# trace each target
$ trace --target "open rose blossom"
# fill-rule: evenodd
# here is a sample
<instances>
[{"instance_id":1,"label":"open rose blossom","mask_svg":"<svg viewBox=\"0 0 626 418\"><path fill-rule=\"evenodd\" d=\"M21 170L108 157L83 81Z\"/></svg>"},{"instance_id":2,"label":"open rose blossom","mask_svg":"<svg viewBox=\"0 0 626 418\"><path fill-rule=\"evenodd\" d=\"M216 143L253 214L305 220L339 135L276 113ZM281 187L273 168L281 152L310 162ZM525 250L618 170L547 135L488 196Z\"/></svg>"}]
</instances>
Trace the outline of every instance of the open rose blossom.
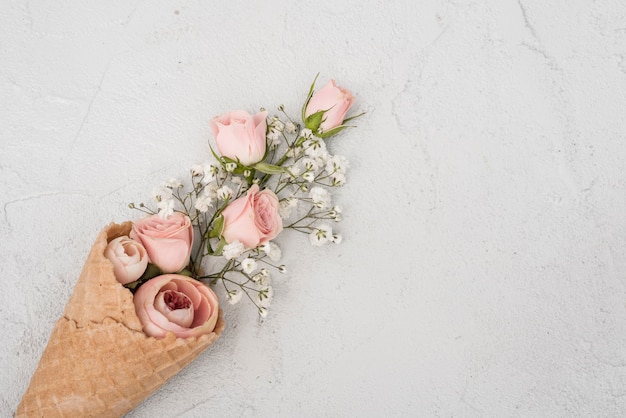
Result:
<instances>
[{"instance_id":1,"label":"open rose blossom","mask_svg":"<svg viewBox=\"0 0 626 418\"><path fill-rule=\"evenodd\" d=\"M259 186L255 183L248 191L246 195L239 198L232 202L223 210L224 224L223 236L228 243L239 241L248 249L254 248L275 238L282 230L282 220L279 214L279 201L275 194L270 190L259 191Z\"/></svg>"},{"instance_id":2,"label":"open rose blossom","mask_svg":"<svg viewBox=\"0 0 626 418\"><path fill-rule=\"evenodd\" d=\"M148 256L146 250L140 242L132 239L127 236L121 236L110 241L105 249L104 253L105 257L111 261L114 267L114 273L117 280L123 285L130 283L141 277L147 268L148 260Z\"/></svg>"},{"instance_id":3,"label":"open rose blossom","mask_svg":"<svg viewBox=\"0 0 626 418\"><path fill-rule=\"evenodd\" d=\"M193 241L193 228L189 217L180 213L176 212L165 219L155 215L135 221L134 221L130 237L141 242L145 248L152 264L158 266L163 273L175 273L180 271L188 265Z\"/></svg>"},{"instance_id":4,"label":"open rose blossom","mask_svg":"<svg viewBox=\"0 0 626 418\"><path fill-rule=\"evenodd\" d=\"M319 128L323 133L342 125L346 115L353 103L354 99L350 91L342 87L336 85L335 80L330 80L323 88L313 94L306 107L305 114L306 118L315 113L321 111L325 111Z\"/></svg>"},{"instance_id":5,"label":"open rose blossom","mask_svg":"<svg viewBox=\"0 0 626 418\"><path fill-rule=\"evenodd\" d=\"M253 115L248 114L246 111L240 110L226 113L211 119L209 123L213 133L220 154L233 160L237 161L246 166L252 165L262 160L265 154L266 148L266 133L267 127L266 122L267 112L263 111Z\"/></svg>"},{"instance_id":6,"label":"open rose blossom","mask_svg":"<svg viewBox=\"0 0 626 418\"><path fill-rule=\"evenodd\" d=\"M138 289L134 296L135 311L142 324L144 333L155 338L164 338L169 331L180 338L196 337L210 333L214 330L218 316L218 299L214 292L208 287L202 283L186 276L171 274L165 274L149 280Z\"/></svg>"}]
</instances>

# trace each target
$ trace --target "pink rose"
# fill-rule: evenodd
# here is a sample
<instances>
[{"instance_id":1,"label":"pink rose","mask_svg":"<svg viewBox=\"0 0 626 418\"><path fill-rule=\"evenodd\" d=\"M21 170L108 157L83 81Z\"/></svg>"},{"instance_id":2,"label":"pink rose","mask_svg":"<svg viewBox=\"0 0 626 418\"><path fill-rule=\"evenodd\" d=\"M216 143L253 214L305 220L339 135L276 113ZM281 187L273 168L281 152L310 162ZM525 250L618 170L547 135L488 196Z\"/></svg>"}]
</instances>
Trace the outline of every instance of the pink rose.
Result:
<instances>
[{"instance_id":1,"label":"pink rose","mask_svg":"<svg viewBox=\"0 0 626 418\"><path fill-rule=\"evenodd\" d=\"M325 111L319 128L323 133L342 125L346 115L353 103L354 99L350 91L337 85L334 80L330 80L322 89L314 93L306 107L305 114L306 118L315 113L321 111ZM316 132L318 128L314 126L309 128Z\"/></svg>"},{"instance_id":2,"label":"pink rose","mask_svg":"<svg viewBox=\"0 0 626 418\"><path fill-rule=\"evenodd\" d=\"M130 237L141 242L147 251L151 263L156 265L165 273L172 273L179 272L188 265L191 252L191 248L193 240L193 229L189 217L180 213L176 212L164 220L156 214L149 217L135 221L133 225Z\"/></svg>"},{"instance_id":3,"label":"pink rose","mask_svg":"<svg viewBox=\"0 0 626 418\"><path fill-rule=\"evenodd\" d=\"M255 183L248 191L246 195L239 198L232 202L223 210L224 222L223 236L228 243L239 241L248 249L254 248L275 238L282 230L282 221L279 214L279 200L272 191L267 189L259 192L259 186Z\"/></svg>"},{"instance_id":4,"label":"pink rose","mask_svg":"<svg viewBox=\"0 0 626 418\"><path fill-rule=\"evenodd\" d=\"M143 331L149 336L160 338L166 337L167 332L173 332L176 337L182 338L195 337L212 332L215 327L218 316L218 299L214 292L204 284L194 279L185 276L173 274L165 274L151 279L139 287L134 296L135 311L143 326Z\"/></svg>"},{"instance_id":5,"label":"pink rose","mask_svg":"<svg viewBox=\"0 0 626 418\"><path fill-rule=\"evenodd\" d=\"M266 148L266 119L267 111L260 112L253 116L242 110L227 113L213 118L209 123L215 139L217 147L221 155L236 161L238 160L242 165L249 166L254 164L262 160L265 154Z\"/></svg>"},{"instance_id":6,"label":"pink rose","mask_svg":"<svg viewBox=\"0 0 626 418\"><path fill-rule=\"evenodd\" d=\"M104 254L106 258L110 260L114 267L114 273L117 280L123 285L130 283L140 278L146 270L148 262L148 256L146 250L140 242L132 239L127 236L121 236L110 241L105 249Z\"/></svg>"}]
</instances>

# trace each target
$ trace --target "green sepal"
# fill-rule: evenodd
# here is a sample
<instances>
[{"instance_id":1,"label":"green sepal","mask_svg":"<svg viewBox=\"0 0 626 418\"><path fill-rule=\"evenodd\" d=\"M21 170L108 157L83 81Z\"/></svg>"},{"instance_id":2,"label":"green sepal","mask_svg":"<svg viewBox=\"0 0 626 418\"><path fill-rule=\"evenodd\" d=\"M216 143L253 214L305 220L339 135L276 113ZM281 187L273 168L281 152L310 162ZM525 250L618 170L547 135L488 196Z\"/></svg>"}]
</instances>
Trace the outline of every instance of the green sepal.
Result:
<instances>
[{"instance_id":1,"label":"green sepal","mask_svg":"<svg viewBox=\"0 0 626 418\"><path fill-rule=\"evenodd\" d=\"M224 167L228 163L235 163L237 167L231 173L238 174L243 174L247 170L251 170L253 167L246 166L241 164L239 160L235 160L231 158L225 156L221 156L217 155L211 146L209 145L212 153L215 159Z\"/></svg>"},{"instance_id":2,"label":"green sepal","mask_svg":"<svg viewBox=\"0 0 626 418\"><path fill-rule=\"evenodd\" d=\"M265 174L271 174L269 175L285 173L287 170L284 168L277 165L274 165L266 163L261 162L254 165L254 169L255 169Z\"/></svg>"},{"instance_id":3,"label":"green sepal","mask_svg":"<svg viewBox=\"0 0 626 418\"><path fill-rule=\"evenodd\" d=\"M315 77L311 85L306 99L304 104L302 108L302 120L305 122L307 118L305 117L306 107L307 107L314 92L314 88L316 81L319 76L319 72Z\"/></svg>"},{"instance_id":4,"label":"green sepal","mask_svg":"<svg viewBox=\"0 0 626 418\"><path fill-rule=\"evenodd\" d=\"M344 129L349 128L353 128L354 126L345 125L341 125L339 126L334 128L330 130L325 132L319 133L316 135L322 138L327 138L340 132Z\"/></svg>"},{"instance_id":5,"label":"green sepal","mask_svg":"<svg viewBox=\"0 0 626 418\"><path fill-rule=\"evenodd\" d=\"M212 154L217 161L221 163L223 163L220 156L215 152L210 143L209 145L210 149Z\"/></svg>"},{"instance_id":6,"label":"green sepal","mask_svg":"<svg viewBox=\"0 0 626 418\"><path fill-rule=\"evenodd\" d=\"M324 115L326 111L327 110L321 110L319 111L314 113L304 120L305 126L306 128L310 129L313 133L317 132L324 119Z\"/></svg>"},{"instance_id":7,"label":"green sepal","mask_svg":"<svg viewBox=\"0 0 626 418\"><path fill-rule=\"evenodd\" d=\"M187 269L184 269L179 272L175 274L177 274L189 277L193 277L193 275L191 271Z\"/></svg>"},{"instance_id":8,"label":"green sepal","mask_svg":"<svg viewBox=\"0 0 626 418\"><path fill-rule=\"evenodd\" d=\"M210 238L217 238L221 237L224 227L224 217L221 213L218 217L216 217L213 223L213 228L209 231L208 236Z\"/></svg>"},{"instance_id":9,"label":"green sepal","mask_svg":"<svg viewBox=\"0 0 626 418\"><path fill-rule=\"evenodd\" d=\"M366 114L366 112L363 112L359 114L345 119L344 120L342 123L345 123L360 117Z\"/></svg>"}]
</instances>

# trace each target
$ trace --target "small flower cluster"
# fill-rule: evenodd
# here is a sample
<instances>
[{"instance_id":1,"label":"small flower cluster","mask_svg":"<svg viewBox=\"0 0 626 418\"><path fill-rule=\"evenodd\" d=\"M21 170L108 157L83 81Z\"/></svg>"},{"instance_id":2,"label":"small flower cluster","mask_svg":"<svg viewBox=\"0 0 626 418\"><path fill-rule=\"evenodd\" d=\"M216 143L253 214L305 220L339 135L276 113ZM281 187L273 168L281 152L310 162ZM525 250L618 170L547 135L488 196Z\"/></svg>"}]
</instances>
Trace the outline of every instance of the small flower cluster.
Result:
<instances>
[{"instance_id":1,"label":"small flower cluster","mask_svg":"<svg viewBox=\"0 0 626 418\"><path fill-rule=\"evenodd\" d=\"M347 127L346 122L362 115L345 118L354 101L352 94L332 81L315 93L315 80L303 105L301 122L296 122L285 113L283 106L279 106L280 115L271 116L264 110L252 115L242 110L232 111L211 119L210 126L217 150L211 147L214 161L191 166L190 182L185 184L175 179L170 180L154 191L155 204L151 207L144 204L129 205L154 217L167 218L180 214L188 218L193 226L196 239L186 268L193 277L222 287L229 302L235 304L245 297L255 305L261 317L265 317L272 299L271 270L286 273L286 267L280 263L281 250L273 240L284 230L289 229L308 235L310 243L316 246L341 242L342 238L331 225L341 220L342 207L332 204L330 189L344 185L349 164L345 157L328 153L326 140Z\"/></svg>"}]
</instances>

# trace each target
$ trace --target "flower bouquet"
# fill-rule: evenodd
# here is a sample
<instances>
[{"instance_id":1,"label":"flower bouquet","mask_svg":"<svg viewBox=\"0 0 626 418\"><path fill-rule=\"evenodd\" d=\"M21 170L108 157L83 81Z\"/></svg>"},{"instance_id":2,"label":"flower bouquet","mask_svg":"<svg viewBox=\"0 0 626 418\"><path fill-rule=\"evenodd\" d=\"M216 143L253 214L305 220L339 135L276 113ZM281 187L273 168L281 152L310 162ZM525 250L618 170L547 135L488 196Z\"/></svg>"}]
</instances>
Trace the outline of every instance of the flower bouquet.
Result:
<instances>
[{"instance_id":1,"label":"flower bouquet","mask_svg":"<svg viewBox=\"0 0 626 418\"><path fill-rule=\"evenodd\" d=\"M131 208L144 212L146 216L119 224L111 223L100 232L90 252L62 316L57 322L15 416L121 416L133 408L215 342L226 327L216 292L234 305L245 296L261 317L266 317L273 294L270 269L284 274L287 268L279 263L281 250L273 240L284 230L288 229L307 234L311 244L340 243L341 236L333 231L331 223L341 220L341 207L332 205L328 189L343 185L348 162L344 157L329 154L325 140L347 128L347 122L361 115L346 117L354 101L352 94L331 80L317 93L313 82L302 108L301 122L294 121L279 106L280 116L269 117L266 110L251 115L244 111L233 111L213 118L210 122L216 149L210 147L215 161L192 166L188 184L172 179L155 191L153 204L129 204Z\"/></svg>"}]
</instances>

